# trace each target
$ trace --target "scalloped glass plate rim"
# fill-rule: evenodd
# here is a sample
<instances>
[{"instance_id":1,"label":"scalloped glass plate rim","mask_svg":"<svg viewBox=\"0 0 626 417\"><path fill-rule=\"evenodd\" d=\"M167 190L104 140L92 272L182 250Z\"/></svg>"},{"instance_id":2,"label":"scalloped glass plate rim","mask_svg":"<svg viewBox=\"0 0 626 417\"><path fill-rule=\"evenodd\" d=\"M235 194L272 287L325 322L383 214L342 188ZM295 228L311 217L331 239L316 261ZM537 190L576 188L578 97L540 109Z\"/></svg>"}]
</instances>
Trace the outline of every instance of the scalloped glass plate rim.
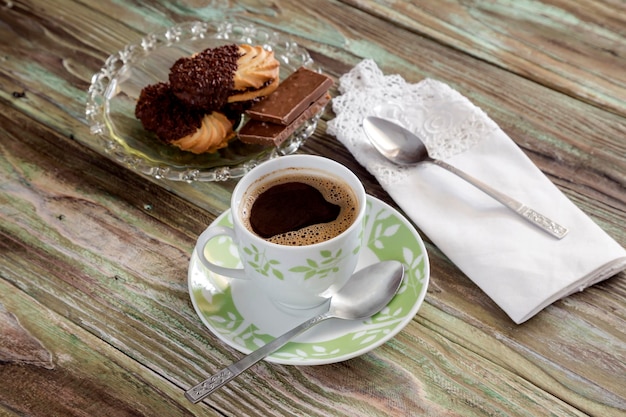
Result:
<instances>
[{"instance_id":1,"label":"scalloped glass plate rim","mask_svg":"<svg viewBox=\"0 0 626 417\"><path fill-rule=\"evenodd\" d=\"M357 269L381 260L394 259L402 261L406 269L406 277L398 293L385 309L370 319L363 321L353 321L334 319L324 322L309 330L266 358L268 362L292 365L318 365L339 362L362 355L390 340L412 320L424 300L430 276L429 261L424 243L412 224L396 210L380 200L368 195L364 240L364 244ZM313 309L299 314L289 314L280 310L246 281L227 279L204 268L194 253L191 257L188 273L188 288L193 307L203 323L221 341L245 354L249 353L289 329L321 311ZM221 240L208 250L226 266L241 267L233 242ZM229 209L216 219L213 223L228 226L232 222Z\"/></svg>"},{"instance_id":2,"label":"scalloped glass plate rim","mask_svg":"<svg viewBox=\"0 0 626 417\"><path fill-rule=\"evenodd\" d=\"M109 114L111 103L119 94L120 86L131 78L136 60L147 60L154 51L163 51L167 48L185 47L196 42L210 41L218 44L247 42L271 47L281 63L281 79L301 65L319 70L306 50L279 33L246 21L233 15L222 21L200 21L183 23L147 35L138 42L126 45L123 49L108 57L103 67L92 76L85 112L92 136L97 138L96 142L88 141L106 155L130 168L155 178L176 181L220 181L243 176L262 161L296 152L302 144L314 131L322 111L310 120L298 131L278 147L254 147L238 144L247 153L230 160L208 155L199 157L182 152L183 158L206 160L208 164L196 163L189 167L166 157L153 157L126 143L133 139L115 138L116 133L111 131L112 127ZM169 146L156 143L154 147L162 147L169 152L181 153ZM220 155L232 148L232 143ZM165 81L160 79L154 79L150 82Z\"/></svg>"}]
</instances>

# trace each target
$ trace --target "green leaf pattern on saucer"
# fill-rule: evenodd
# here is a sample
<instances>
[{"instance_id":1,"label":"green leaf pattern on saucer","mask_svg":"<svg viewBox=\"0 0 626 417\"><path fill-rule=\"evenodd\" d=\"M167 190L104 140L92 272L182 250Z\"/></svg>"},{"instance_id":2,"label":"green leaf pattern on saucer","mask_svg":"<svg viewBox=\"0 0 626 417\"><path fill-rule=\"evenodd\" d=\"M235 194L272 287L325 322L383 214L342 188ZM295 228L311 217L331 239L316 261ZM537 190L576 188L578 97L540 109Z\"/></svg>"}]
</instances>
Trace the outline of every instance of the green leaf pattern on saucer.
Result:
<instances>
[{"instance_id":1,"label":"green leaf pattern on saucer","mask_svg":"<svg viewBox=\"0 0 626 417\"><path fill-rule=\"evenodd\" d=\"M395 259L404 263L406 271L404 280L396 296L382 311L365 321L354 330L329 340L317 341L313 343L290 342L268 358L275 362L293 364L306 364L329 363L354 357L378 346L396 334L412 319L424 297L429 277L428 259L423 243L414 228L398 212L379 200L368 196L362 251L369 251L379 260ZM275 337L264 333L249 319L245 321L235 305L229 285L224 285L221 292L210 294L200 288L190 288L196 310L213 332L237 347L250 351L259 348ZM231 242L216 239L218 242L210 242L207 248L213 259L219 259L225 266L236 267L240 262ZM230 214L218 218L218 225L233 226ZM332 258L341 254L330 254Z\"/></svg>"}]
</instances>

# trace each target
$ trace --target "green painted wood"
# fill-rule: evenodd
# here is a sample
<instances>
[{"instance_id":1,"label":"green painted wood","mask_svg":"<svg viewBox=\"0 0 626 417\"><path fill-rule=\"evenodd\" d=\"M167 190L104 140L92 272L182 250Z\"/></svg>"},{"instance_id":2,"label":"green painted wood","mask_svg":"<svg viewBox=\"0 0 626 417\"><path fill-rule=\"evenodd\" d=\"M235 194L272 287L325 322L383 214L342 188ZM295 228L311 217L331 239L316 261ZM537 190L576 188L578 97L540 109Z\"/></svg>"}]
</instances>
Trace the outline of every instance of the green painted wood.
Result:
<instances>
[{"instance_id":1,"label":"green painted wood","mask_svg":"<svg viewBox=\"0 0 626 417\"><path fill-rule=\"evenodd\" d=\"M595 1L573 2L559 0L549 1L492 1L476 0L460 2L452 0L417 2L378 1L372 2L348 0L346 2L404 27L415 33L432 38L441 43L465 52L479 59L596 106L621 114L626 111L626 74L621 70L624 60L626 35L623 29L626 25L625 3L621 1Z\"/></svg>"}]
</instances>

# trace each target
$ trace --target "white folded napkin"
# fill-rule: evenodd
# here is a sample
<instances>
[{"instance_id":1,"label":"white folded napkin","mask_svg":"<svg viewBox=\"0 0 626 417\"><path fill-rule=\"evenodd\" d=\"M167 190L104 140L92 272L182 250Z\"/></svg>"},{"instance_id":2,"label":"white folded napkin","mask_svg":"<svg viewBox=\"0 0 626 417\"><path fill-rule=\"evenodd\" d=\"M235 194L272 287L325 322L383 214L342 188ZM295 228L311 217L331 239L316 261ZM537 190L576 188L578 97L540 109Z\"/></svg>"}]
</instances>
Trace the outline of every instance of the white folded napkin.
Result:
<instances>
[{"instance_id":1,"label":"white folded napkin","mask_svg":"<svg viewBox=\"0 0 626 417\"><path fill-rule=\"evenodd\" d=\"M463 96L444 83L428 79L411 85L398 75L385 76L372 60L365 60L340 78L340 95L332 100L336 118L328 123L328 132L334 135L349 149L356 159L376 177L386 191L425 234L474 282L489 296L519 325L555 301L607 278L626 268L626 251L568 199L488 116ZM559 240L532 225L479 190L440 167L426 163L408 167L398 167L380 156L370 144L362 129L362 119L368 115L375 115L396 121L417 134L426 142L431 156L443 159L570 229L568 235Z\"/></svg>"}]
</instances>

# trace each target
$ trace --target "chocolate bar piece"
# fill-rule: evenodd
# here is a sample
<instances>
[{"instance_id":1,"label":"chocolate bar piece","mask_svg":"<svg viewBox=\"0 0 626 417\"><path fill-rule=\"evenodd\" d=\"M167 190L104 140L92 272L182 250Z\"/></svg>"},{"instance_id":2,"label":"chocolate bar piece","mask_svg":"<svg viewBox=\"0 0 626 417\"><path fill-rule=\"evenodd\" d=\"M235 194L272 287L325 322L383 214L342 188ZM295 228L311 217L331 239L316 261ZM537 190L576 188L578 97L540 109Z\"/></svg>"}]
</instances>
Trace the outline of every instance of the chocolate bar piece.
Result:
<instances>
[{"instance_id":1,"label":"chocolate bar piece","mask_svg":"<svg viewBox=\"0 0 626 417\"><path fill-rule=\"evenodd\" d=\"M318 73L304 67L301 67L280 83L277 89L265 99L254 105L246 112L252 119L284 125L289 125L304 111L326 93L333 83L331 78L323 74Z\"/></svg>"},{"instance_id":2,"label":"chocolate bar piece","mask_svg":"<svg viewBox=\"0 0 626 417\"><path fill-rule=\"evenodd\" d=\"M325 94L303 112L290 124L286 126L281 124L274 123L257 120L250 120L242 127L238 133L239 138L242 142L250 144L255 144L267 146L272 145L278 146L283 142L306 121L311 118L324 108L330 99L330 94Z\"/></svg>"}]
</instances>

